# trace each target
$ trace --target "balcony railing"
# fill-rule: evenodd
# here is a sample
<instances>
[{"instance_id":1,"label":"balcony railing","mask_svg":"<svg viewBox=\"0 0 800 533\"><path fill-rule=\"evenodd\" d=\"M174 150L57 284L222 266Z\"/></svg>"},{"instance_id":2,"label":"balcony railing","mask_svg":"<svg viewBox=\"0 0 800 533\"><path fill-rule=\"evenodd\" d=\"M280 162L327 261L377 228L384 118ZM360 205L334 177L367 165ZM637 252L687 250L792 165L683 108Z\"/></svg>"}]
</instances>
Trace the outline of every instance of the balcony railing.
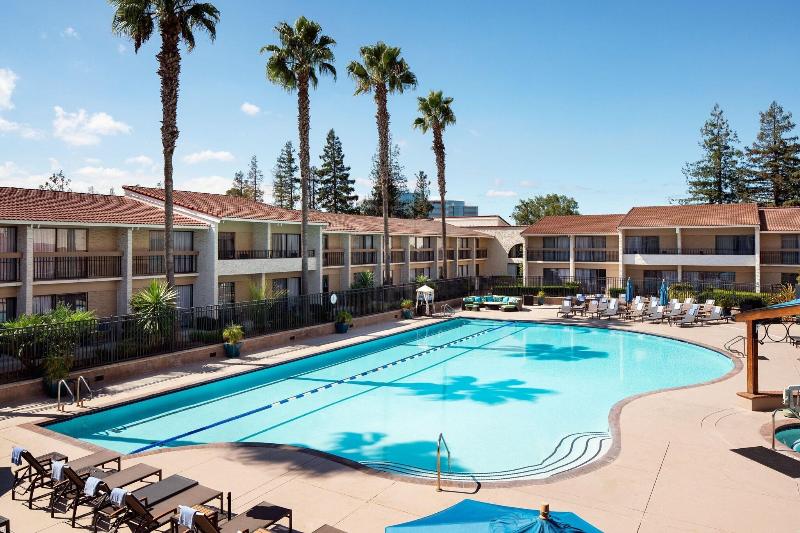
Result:
<instances>
[{"instance_id":1,"label":"balcony railing","mask_svg":"<svg viewBox=\"0 0 800 533\"><path fill-rule=\"evenodd\" d=\"M12 282L19 281L19 259L6 257L7 258L0 258L0 282Z\"/></svg>"},{"instance_id":2,"label":"balcony railing","mask_svg":"<svg viewBox=\"0 0 800 533\"><path fill-rule=\"evenodd\" d=\"M476 249L476 259L486 259L488 256L488 249Z\"/></svg>"},{"instance_id":3,"label":"balcony railing","mask_svg":"<svg viewBox=\"0 0 800 533\"><path fill-rule=\"evenodd\" d=\"M221 260L246 259L277 259L300 258L300 251L295 249L278 249L276 250L218 250L218 258ZM307 257L311 258L315 257L315 252L312 248L307 251Z\"/></svg>"},{"instance_id":4,"label":"balcony railing","mask_svg":"<svg viewBox=\"0 0 800 533\"><path fill-rule=\"evenodd\" d=\"M405 262L405 254L404 250L391 250L391 263L401 263Z\"/></svg>"},{"instance_id":5,"label":"balcony railing","mask_svg":"<svg viewBox=\"0 0 800 533\"><path fill-rule=\"evenodd\" d=\"M421 250L411 250L411 262L429 262L434 260L434 254L432 249L425 249Z\"/></svg>"},{"instance_id":6,"label":"balcony railing","mask_svg":"<svg viewBox=\"0 0 800 533\"><path fill-rule=\"evenodd\" d=\"M460 260L463 259L471 259L472 257L472 250L470 249L461 249L459 250L458 251L458 256Z\"/></svg>"},{"instance_id":7,"label":"balcony railing","mask_svg":"<svg viewBox=\"0 0 800 533\"><path fill-rule=\"evenodd\" d=\"M360 265L377 264L377 250L372 250L359 250L351 252L351 264L356 265Z\"/></svg>"},{"instance_id":8,"label":"balcony railing","mask_svg":"<svg viewBox=\"0 0 800 533\"><path fill-rule=\"evenodd\" d=\"M527 250L527 261L543 261L564 262L568 262L570 258L570 251L567 249L539 249L535 250Z\"/></svg>"},{"instance_id":9,"label":"balcony railing","mask_svg":"<svg viewBox=\"0 0 800 533\"><path fill-rule=\"evenodd\" d=\"M454 260L456 256L455 253L455 249L452 249L452 248L447 250L447 259L450 260ZM438 254L439 260L442 260L444 256L444 252L443 249L439 249Z\"/></svg>"},{"instance_id":10,"label":"balcony railing","mask_svg":"<svg viewBox=\"0 0 800 533\"><path fill-rule=\"evenodd\" d=\"M143 276L162 275L166 273L166 266L165 255L156 253L152 254L135 255L132 260L132 264L133 276ZM173 256L174 264L174 270L176 274L197 273L197 258L195 254L176 254Z\"/></svg>"},{"instance_id":11,"label":"balcony railing","mask_svg":"<svg viewBox=\"0 0 800 533\"><path fill-rule=\"evenodd\" d=\"M763 264L788 265L793 265L795 266L800 265L800 249L784 249L780 250L762 250L760 253L760 262Z\"/></svg>"},{"instance_id":12,"label":"balcony railing","mask_svg":"<svg viewBox=\"0 0 800 533\"><path fill-rule=\"evenodd\" d=\"M324 250L323 253L323 267L334 266L343 266L345 257L344 256L344 251L340 250Z\"/></svg>"},{"instance_id":13,"label":"balcony railing","mask_svg":"<svg viewBox=\"0 0 800 533\"><path fill-rule=\"evenodd\" d=\"M34 280L58 280L121 277L121 256L46 256L44 257L34 257L33 265L34 269Z\"/></svg>"},{"instance_id":14,"label":"balcony railing","mask_svg":"<svg viewBox=\"0 0 800 533\"><path fill-rule=\"evenodd\" d=\"M618 250L588 249L576 249L575 256L576 261L583 262L617 262L619 258L619 254Z\"/></svg>"},{"instance_id":15,"label":"balcony railing","mask_svg":"<svg viewBox=\"0 0 800 533\"><path fill-rule=\"evenodd\" d=\"M638 248L625 248L624 253L629 254L677 255L754 255L755 251L744 249L731 249L709 248L689 248L685 247L680 249L676 248L642 249Z\"/></svg>"}]
</instances>

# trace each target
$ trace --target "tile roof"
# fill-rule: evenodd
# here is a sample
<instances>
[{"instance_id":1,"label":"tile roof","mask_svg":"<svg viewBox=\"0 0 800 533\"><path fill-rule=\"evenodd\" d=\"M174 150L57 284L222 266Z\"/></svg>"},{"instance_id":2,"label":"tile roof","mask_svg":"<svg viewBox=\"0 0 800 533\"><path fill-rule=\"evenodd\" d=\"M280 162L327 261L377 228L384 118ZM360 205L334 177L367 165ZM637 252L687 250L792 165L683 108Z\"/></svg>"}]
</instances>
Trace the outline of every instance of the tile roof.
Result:
<instances>
[{"instance_id":1,"label":"tile roof","mask_svg":"<svg viewBox=\"0 0 800 533\"><path fill-rule=\"evenodd\" d=\"M785 231L796 232L800 231L800 207L767 207L765 208L759 208L761 231Z\"/></svg>"},{"instance_id":2,"label":"tile roof","mask_svg":"<svg viewBox=\"0 0 800 533\"><path fill-rule=\"evenodd\" d=\"M603 214L601 215L576 215L546 216L524 230L521 235L534 235L551 234L556 235L579 234L612 234L617 233L617 228L620 222L625 216L624 214Z\"/></svg>"},{"instance_id":3,"label":"tile roof","mask_svg":"<svg viewBox=\"0 0 800 533\"><path fill-rule=\"evenodd\" d=\"M619 225L625 228L691 227L728 226L759 226L759 216L757 204L705 204L703 205L681 205L638 207L632 208L623 219Z\"/></svg>"},{"instance_id":4,"label":"tile roof","mask_svg":"<svg viewBox=\"0 0 800 533\"><path fill-rule=\"evenodd\" d=\"M221 219L230 218L256 220L301 222L301 212L258 202L249 199L210 193L175 190L173 194L175 205ZM366 233L383 233L383 218L374 216L336 214L317 211L310 211L309 216L310 222L327 224L326 231L335 232ZM390 233L397 235L440 235L441 224L431 219L407 219L389 218ZM124 190L139 194L163 201L164 197L163 189L135 186L123 186ZM448 236L486 236L467 228L456 227L448 224Z\"/></svg>"},{"instance_id":5,"label":"tile roof","mask_svg":"<svg viewBox=\"0 0 800 533\"><path fill-rule=\"evenodd\" d=\"M0 187L0 220L17 221L34 221L68 223L139 225L164 225L164 212L162 208L122 196L38 190L8 187ZM175 214L175 226L207 226L203 222L184 216Z\"/></svg>"}]
</instances>

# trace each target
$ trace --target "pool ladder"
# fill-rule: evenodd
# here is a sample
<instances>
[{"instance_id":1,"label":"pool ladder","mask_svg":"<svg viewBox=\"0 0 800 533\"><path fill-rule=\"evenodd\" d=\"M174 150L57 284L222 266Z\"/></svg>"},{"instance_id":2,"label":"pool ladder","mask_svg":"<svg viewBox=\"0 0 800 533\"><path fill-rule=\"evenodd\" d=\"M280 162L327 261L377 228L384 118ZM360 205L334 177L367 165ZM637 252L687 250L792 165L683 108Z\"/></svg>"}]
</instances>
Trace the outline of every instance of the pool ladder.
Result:
<instances>
[{"instance_id":1,"label":"pool ladder","mask_svg":"<svg viewBox=\"0 0 800 533\"><path fill-rule=\"evenodd\" d=\"M451 317L453 316L455 312L453 308L448 304L443 304L440 309L440 314L443 316L447 317Z\"/></svg>"},{"instance_id":2,"label":"pool ladder","mask_svg":"<svg viewBox=\"0 0 800 533\"><path fill-rule=\"evenodd\" d=\"M81 398L81 385L83 385L88 392L89 400L93 399L94 393L85 378L81 374L76 381L76 389L77 399L65 379L61 379L58 383L57 392L57 410L63 412L66 405L75 403L78 407L84 407L85 399ZM70 398L70 402L62 402L61 395L63 389L66 391Z\"/></svg>"},{"instance_id":3,"label":"pool ladder","mask_svg":"<svg viewBox=\"0 0 800 533\"><path fill-rule=\"evenodd\" d=\"M436 492L442 492L441 481L441 456L442 444L447 452L447 464L448 474L450 471L450 461L451 453L444 437L443 433L440 433L437 441L436 464L437 479L436 484Z\"/></svg>"}]
</instances>

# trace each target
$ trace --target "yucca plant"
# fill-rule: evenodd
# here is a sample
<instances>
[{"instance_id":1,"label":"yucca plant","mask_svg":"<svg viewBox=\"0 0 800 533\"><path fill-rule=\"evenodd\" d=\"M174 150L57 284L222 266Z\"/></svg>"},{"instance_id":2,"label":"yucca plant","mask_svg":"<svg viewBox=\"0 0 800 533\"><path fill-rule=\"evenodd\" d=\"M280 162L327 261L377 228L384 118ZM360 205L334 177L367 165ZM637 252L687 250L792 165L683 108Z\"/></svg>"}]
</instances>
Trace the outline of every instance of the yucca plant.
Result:
<instances>
[{"instance_id":1,"label":"yucca plant","mask_svg":"<svg viewBox=\"0 0 800 533\"><path fill-rule=\"evenodd\" d=\"M148 286L134 294L131 299L130 305L140 327L145 333L153 335L164 334L171 331L174 320L177 303L177 291L165 281L154 280L153 279Z\"/></svg>"},{"instance_id":2,"label":"yucca plant","mask_svg":"<svg viewBox=\"0 0 800 533\"><path fill-rule=\"evenodd\" d=\"M374 273L371 271L364 271L357 273L354 281L351 286L352 289L374 288Z\"/></svg>"}]
</instances>

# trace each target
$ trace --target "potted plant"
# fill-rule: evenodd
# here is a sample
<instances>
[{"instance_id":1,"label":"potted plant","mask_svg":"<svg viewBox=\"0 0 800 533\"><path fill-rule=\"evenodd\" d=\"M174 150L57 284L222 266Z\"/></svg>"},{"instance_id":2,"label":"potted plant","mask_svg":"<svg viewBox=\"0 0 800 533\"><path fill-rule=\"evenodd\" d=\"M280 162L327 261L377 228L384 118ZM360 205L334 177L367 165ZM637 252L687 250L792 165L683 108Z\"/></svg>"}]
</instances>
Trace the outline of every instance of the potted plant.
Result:
<instances>
[{"instance_id":1,"label":"potted plant","mask_svg":"<svg viewBox=\"0 0 800 533\"><path fill-rule=\"evenodd\" d=\"M352 315L348 311L342 310L336 315L335 325L335 329L336 333L342 334L347 333L352 323Z\"/></svg>"},{"instance_id":2,"label":"potted plant","mask_svg":"<svg viewBox=\"0 0 800 533\"><path fill-rule=\"evenodd\" d=\"M227 357L239 357L242 341L244 337L244 331L241 325L235 324L231 324L223 330L224 350Z\"/></svg>"},{"instance_id":3,"label":"potted plant","mask_svg":"<svg viewBox=\"0 0 800 533\"><path fill-rule=\"evenodd\" d=\"M402 311L402 317L405 319L409 319L413 318L413 314L412 310L413 304L412 300L408 299L403 299L400 304Z\"/></svg>"},{"instance_id":4,"label":"potted plant","mask_svg":"<svg viewBox=\"0 0 800 533\"><path fill-rule=\"evenodd\" d=\"M731 316L731 310L734 306L735 302L732 296L727 295L723 295L718 299L716 303L722 308L722 316Z\"/></svg>"},{"instance_id":5,"label":"potted plant","mask_svg":"<svg viewBox=\"0 0 800 533\"><path fill-rule=\"evenodd\" d=\"M73 361L72 356L66 355L51 355L46 357L43 364L43 385L46 393L52 398L56 398L58 394L58 387L60 380L68 378Z\"/></svg>"},{"instance_id":6,"label":"potted plant","mask_svg":"<svg viewBox=\"0 0 800 533\"><path fill-rule=\"evenodd\" d=\"M544 290L539 290L537 294L537 299L539 307L540 306L544 305L545 301L545 294Z\"/></svg>"}]
</instances>

